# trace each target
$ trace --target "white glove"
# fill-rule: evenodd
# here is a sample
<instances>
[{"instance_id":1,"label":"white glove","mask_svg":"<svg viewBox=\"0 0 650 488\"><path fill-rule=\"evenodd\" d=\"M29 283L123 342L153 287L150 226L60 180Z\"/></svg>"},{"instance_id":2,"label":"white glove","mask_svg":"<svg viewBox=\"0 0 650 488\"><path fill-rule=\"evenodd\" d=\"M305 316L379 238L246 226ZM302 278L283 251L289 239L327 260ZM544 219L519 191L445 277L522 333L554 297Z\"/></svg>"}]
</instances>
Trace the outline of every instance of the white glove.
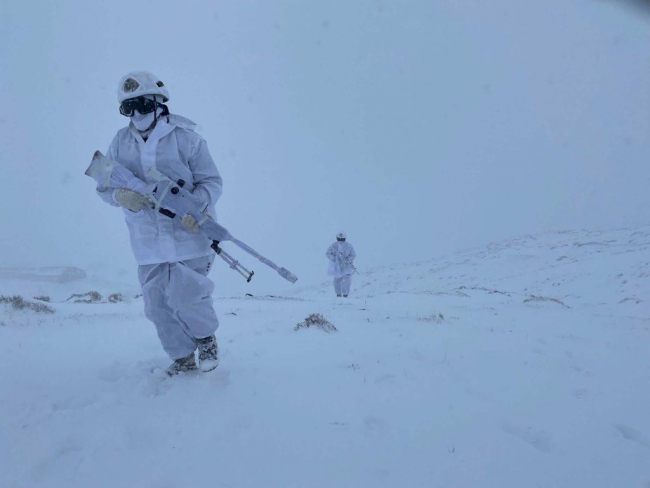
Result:
<instances>
[{"instance_id":1,"label":"white glove","mask_svg":"<svg viewBox=\"0 0 650 488\"><path fill-rule=\"evenodd\" d=\"M186 229L191 232L198 232L200 229L200 227L196 220L191 215L187 214L186 215L182 217L181 222Z\"/></svg>"},{"instance_id":2,"label":"white glove","mask_svg":"<svg viewBox=\"0 0 650 488\"><path fill-rule=\"evenodd\" d=\"M124 207L133 212L138 212L146 208L152 208L151 202L143 195L135 191L124 188L115 189L114 199L120 206Z\"/></svg>"}]
</instances>

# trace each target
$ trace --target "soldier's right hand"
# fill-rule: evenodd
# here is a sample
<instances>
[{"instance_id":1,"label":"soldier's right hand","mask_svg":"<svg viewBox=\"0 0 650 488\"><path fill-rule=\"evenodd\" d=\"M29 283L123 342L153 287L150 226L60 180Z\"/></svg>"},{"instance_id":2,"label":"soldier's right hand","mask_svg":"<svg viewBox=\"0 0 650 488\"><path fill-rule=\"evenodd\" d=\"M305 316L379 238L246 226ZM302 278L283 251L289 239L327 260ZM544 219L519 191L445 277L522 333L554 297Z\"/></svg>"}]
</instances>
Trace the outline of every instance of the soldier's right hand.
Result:
<instances>
[{"instance_id":1,"label":"soldier's right hand","mask_svg":"<svg viewBox=\"0 0 650 488\"><path fill-rule=\"evenodd\" d=\"M124 188L115 190L114 199L119 205L133 212L138 212L146 208L152 208L151 202L143 195L135 191Z\"/></svg>"}]
</instances>

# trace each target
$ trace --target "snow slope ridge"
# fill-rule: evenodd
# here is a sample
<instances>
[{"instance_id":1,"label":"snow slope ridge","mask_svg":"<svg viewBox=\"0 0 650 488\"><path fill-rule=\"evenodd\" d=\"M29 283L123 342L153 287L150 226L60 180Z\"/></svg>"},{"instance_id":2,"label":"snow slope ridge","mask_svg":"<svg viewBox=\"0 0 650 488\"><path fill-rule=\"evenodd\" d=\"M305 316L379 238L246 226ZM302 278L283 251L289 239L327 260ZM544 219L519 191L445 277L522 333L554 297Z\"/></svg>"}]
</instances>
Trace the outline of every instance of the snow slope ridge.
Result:
<instances>
[{"instance_id":1,"label":"snow slope ridge","mask_svg":"<svg viewBox=\"0 0 650 488\"><path fill-rule=\"evenodd\" d=\"M354 295L367 297L396 293L463 297L481 292L494 294L514 299L540 303L546 298L570 307L608 305L647 305L650 298L650 225L638 228L601 232L571 231L530 235L489 245L483 248L467 250L447 257L409 264L398 264L376 268L354 276ZM301 290L300 295L319 295L331 293L329 282L318 286Z\"/></svg>"},{"instance_id":2,"label":"snow slope ridge","mask_svg":"<svg viewBox=\"0 0 650 488\"><path fill-rule=\"evenodd\" d=\"M23 280L47 282L64 283L85 279L87 274L81 269L74 267L42 267L44 268L28 269L6 268L0 268L0 280Z\"/></svg>"}]
</instances>

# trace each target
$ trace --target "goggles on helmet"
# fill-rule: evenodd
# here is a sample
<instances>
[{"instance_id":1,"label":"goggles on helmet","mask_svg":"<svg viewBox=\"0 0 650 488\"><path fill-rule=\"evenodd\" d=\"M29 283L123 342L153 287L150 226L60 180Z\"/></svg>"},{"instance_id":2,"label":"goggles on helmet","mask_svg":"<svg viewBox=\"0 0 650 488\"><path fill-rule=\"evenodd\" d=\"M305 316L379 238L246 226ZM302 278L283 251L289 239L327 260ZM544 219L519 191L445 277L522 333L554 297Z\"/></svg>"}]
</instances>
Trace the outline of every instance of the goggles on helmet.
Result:
<instances>
[{"instance_id":1,"label":"goggles on helmet","mask_svg":"<svg viewBox=\"0 0 650 488\"><path fill-rule=\"evenodd\" d=\"M133 115L135 110L136 110L142 115L148 114L155 111L158 105L157 101L142 97L138 97L136 98L128 99L123 101L120 106L120 113L125 116L130 117Z\"/></svg>"}]
</instances>

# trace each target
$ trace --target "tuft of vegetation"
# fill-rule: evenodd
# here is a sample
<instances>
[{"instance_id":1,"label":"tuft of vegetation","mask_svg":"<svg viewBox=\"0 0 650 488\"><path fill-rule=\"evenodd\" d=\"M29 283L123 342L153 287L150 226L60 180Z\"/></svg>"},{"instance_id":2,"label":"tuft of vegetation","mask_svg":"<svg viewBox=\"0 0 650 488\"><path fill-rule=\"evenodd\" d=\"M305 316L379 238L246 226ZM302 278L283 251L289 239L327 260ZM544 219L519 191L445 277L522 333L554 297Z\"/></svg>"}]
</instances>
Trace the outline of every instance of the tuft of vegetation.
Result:
<instances>
[{"instance_id":1,"label":"tuft of vegetation","mask_svg":"<svg viewBox=\"0 0 650 488\"><path fill-rule=\"evenodd\" d=\"M115 293L108 296L108 301L111 303L116 303L121 302L123 301L123 297L121 293Z\"/></svg>"},{"instance_id":2,"label":"tuft of vegetation","mask_svg":"<svg viewBox=\"0 0 650 488\"><path fill-rule=\"evenodd\" d=\"M445 321L445 316L441 313L437 313L439 314L433 314L429 316L419 317L416 319L419 321L439 324Z\"/></svg>"},{"instance_id":3,"label":"tuft of vegetation","mask_svg":"<svg viewBox=\"0 0 650 488\"><path fill-rule=\"evenodd\" d=\"M74 294L69 297L66 301L72 300L76 303L96 303L101 302L102 296L99 292L95 291L91 291L81 294Z\"/></svg>"},{"instance_id":4,"label":"tuft of vegetation","mask_svg":"<svg viewBox=\"0 0 650 488\"><path fill-rule=\"evenodd\" d=\"M318 328L328 333L331 332L336 332L337 328L326 319L324 317L322 314L312 313L302 322L298 323L294 328L295 332L303 328L309 328L313 327Z\"/></svg>"},{"instance_id":5,"label":"tuft of vegetation","mask_svg":"<svg viewBox=\"0 0 650 488\"><path fill-rule=\"evenodd\" d=\"M52 299L48 296L34 296L36 297L32 297L36 300L46 302L50 302L51 300Z\"/></svg>"},{"instance_id":6,"label":"tuft of vegetation","mask_svg":"<svg viewBox=\"0 0 650 488\"><path fill-rule=\"evenodd\" d=\"M8 296L0 295L0 304L8 304L12 306L15 310L30 310L39 313L54 314L55 310L49 306L42 303L37 303L26 300L20 295Z\"/></svg>"}]
</instances>

